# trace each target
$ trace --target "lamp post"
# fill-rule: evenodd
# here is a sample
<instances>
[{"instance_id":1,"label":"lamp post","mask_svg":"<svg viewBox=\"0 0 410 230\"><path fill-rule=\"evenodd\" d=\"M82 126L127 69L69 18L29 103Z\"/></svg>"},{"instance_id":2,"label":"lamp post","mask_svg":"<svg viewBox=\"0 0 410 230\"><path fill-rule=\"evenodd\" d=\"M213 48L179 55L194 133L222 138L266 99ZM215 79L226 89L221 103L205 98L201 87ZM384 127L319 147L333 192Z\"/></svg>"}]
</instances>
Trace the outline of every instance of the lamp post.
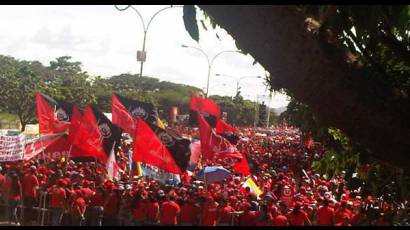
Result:
<instances>
[{"instance_id":1,"label":"lamp post","mask_svg":"<svg viewBox=\"0 0 410 230\"><path fill-rule=\"evenodd\" d=\"M209 87L209 83L211 71L212 65L216 58L221 55L221 54L230 52L241 53L243 54L244 53L238 50L228 50L222 51L218 53L210 59L209 57L201 48L184 45L181 45L181 47L186 48L190 48L195 49L201 52L205 57L207 61L208 65L207 83L206 92L205 96L208 97Z\"/></svg>"},{"instance_id":2,"label":"lamp post","mask_svg":"<svg viewBox=\"0 0 410 230\"><path fill-rule=\"evenodd\" d=\"M142 51L137 51L137 60L141 62L140 69L140 75L138 76L142 77L143 69L143 65L146 60L146 54L145 50L146 38L149 27L154 18L161 12L168 9L178 7L183 7L181 6L174 6L172 5L161 9L156 12L155 12L153 16L151 16L150 21L149 19L147 26L140 12L135 8L131 5L129 5L126 7L121 9L116 5L115 4L115 8L120 11L124 11L128 9L129 8L133 9L139 17L141 21L143 28L143 38Z\"/></svg>"},{"instance_id":3,"label":"lamp post","mask_svg":"<svg viewBox=\"0 0 410 230\"><path fill-rule=\"evenodd\" d=\"M228 75L222 74L216 74L216 76L222 76L231 78L235 80L237 85L236 90L236 95L238 95L240 87L240 81L244 80L242 79L251 78L257 78L259 79L263 77L261 76L245 76L238 79L236 77Z\"/></svg>"}]
</instances>

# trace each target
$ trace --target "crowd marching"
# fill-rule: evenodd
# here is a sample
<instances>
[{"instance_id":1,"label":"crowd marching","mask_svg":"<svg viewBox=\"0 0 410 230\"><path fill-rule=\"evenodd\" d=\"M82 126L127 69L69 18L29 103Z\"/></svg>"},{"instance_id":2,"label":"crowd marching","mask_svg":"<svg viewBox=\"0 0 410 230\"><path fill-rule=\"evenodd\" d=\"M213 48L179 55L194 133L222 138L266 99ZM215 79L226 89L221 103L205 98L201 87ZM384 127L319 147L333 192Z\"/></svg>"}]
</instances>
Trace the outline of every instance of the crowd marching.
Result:
<instances>
[{"instance_id":1,"label":"crowd marching","mask_svg":"<svg viewBox=\"0 0 410 230\"><path fill-rule=\"evenodd\" d=\"M195 96L191 97L190 125L174 123L168 127L164 126L152 104L128 99L117 95L112 97L112 121L95 107L89 106L82 110L71 104L55 100L38 92L36 99L40 133L57 135L57 139L42 139L38 142L41 149L34 153L35 145L26 146L26 158L15 161L0 162L0 187L1 207L0 213L5 220L18 225L123 226L162 225L203 226L287 226L320 225L343 226L370 225L393 225L397 220L408 225L409 203L404 200L387 200L348 186L346 172L329 178L312 169L312 163L321 159L325 152L324 146L310 139L306 140L296 128L283 124L267 129L248 127L234 128L220 118L220 109L212 100ZM40 152L45 153L44 145L51 146L53 141L61 148L70 150L66 157L39 158L34 156Z\"/></svg>"},{"instance_id":2,"label":"crowd marching","mask_svg":"<svg viewBox=\"0 0 410 230\"><path fill-rule=\"evenodd\" d=\"M157 225L216 226L238 225L242 226L329 225L343 226L358 225L391 225L394 218L400 214L397 206L370 197L362 197L346 188L343 174L330 178L325 178L311 170L310 166L313 160L320 158L324 151L318 143L309 148L303 143L297 130L291 127L279 126L274 128L272 133L258 136L256 130L252 128L241 129L242 136L237 146L240 151L248 156L249 161L255 164L253 179L262 191L258 192L242 185L246 178L237 173L223 181L207 184L187 175L183 175L178 185L163 184L149 177L130 175L127 170L128 160L127 154L131 144L123 141L117 158L120 169L120 180L114 181L106 179L103 168L94 162L79 162L52 160L46 163L40 160L2 164L0 177L1 197L7 208L2 212L9 221L26 225L37 224L64 225L87 225L91 226L112 225ZM231 170L235 162L218 159L204 164L219 165ZM185 135L195 137L197 131L184 127L176 127L178 131ZM25 208L19 209L21 203Z\"/></svg>"}]
</instances>

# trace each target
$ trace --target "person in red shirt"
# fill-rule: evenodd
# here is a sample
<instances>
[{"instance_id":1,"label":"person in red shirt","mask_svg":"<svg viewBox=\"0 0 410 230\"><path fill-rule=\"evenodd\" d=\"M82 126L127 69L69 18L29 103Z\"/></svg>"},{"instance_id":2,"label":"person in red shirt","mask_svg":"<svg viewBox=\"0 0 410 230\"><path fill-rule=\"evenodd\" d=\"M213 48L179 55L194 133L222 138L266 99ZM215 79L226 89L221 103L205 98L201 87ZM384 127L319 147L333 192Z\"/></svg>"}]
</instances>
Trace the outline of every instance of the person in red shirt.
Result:
<instances>
[{"instance_id":1,"label":"person in red shirt","mask_svg":"<svg viewBox=\"0 0 410 230\"><path fill-rule=\"evenodd\" d=\"M2 167L0 165L0 196L3 200L5 187L6 178L2 171L3 171Z\"/></svg>"},{"instance_id":2,"label":"person in red shirt","mask_svg":"<svg viewBox=\"0 0 410 230\"><path fill-rule=\"evenodd\" d=\"M145 224L147 217L147 209L148 207L146 198L144 195L142 190L141 190L137 192L136 196L135 205L133 211L133 218L134 226L141 226Z\"/></svg>"},{"instance_id":3,"label":"person in red shirt","mask_svg":"<svg viewBox=\"0 0 410 230\"><path fill-rule=\"evenodd\" d=\"M180 205L181 209L180 218L180 222L181 226L193 226L193 225L196 221L196 208L194 205L193 201L188 198L181 200Z\"/></svg>"},{"instance_id":4,"label":"person in red shirt","mask_svg":"<svg viewBox=\"0 0 410 230\"><path fill-rule=\"evenodd\" d=\"M163 225L176 225L178 224L177 219L179 218L180 212L180 206L175 202L176 198L175 196L168 196L168 200L163 202L161 205L160 212L160 224Z\"/></svg>"},{"instance_id":5,"label":"person in red shirt","mask_svg":"<svg viewBox=\"0 0 410 230\"><path fill-rule=\"evenodd\" d=\"M8 215L9 213L8 219L10 223L13 222L17 225L20 225L19 220L17 213L17 208L22 198L22 186L17 173L13 171L7 179L6 182L7 189L6 187L6 195L8 202L9 209L8 211Z\"/></svg>"},{"instance_id":6,"label":"person in red shirt","mask_svg":"<svg viewBox=\"0 0 410 230\"><path fill-rule=\"evenodd\" d=\"M256 211L253 211L250 203L245 203L244 208L244 212L239 218L239 226L256 226Z\"/></svg>"},{"instance_id":7,"label":"person in red shirt","mask_svg":"<svg viewBox=\"0 0 410 230\"><path fill-rule=\"evenodd\" d=\"M89 205L90 209L90 211L86 221L88 226L102 226L103 212L104 208L103 208L105 201L105 196L104 191L101 187L97 187L96 190L95 194L91 197Z\"/></svg>"},{"instance_id":8,"label":"person in red shirt","mask_svg":"<svg viewBox=\"0 0 410 230\"><path fill-rule=\"evenodd\" d=\"M81 191L83 195L83 197L87 204L88 203L89 203L91 199L95 192L90 188L90 182L88 180L84 180L83 185L81 189Z\"/></svg>"},{"instance_id":9,"label":"person in red shirt","mask_svg":"<svg viewBox=\"0 0 410 230\"><path fill-rule=\"evenodd\" d=\"M103 225L106 226L117 226L118 222L118 215L120 204L120 194L118 189L115 185L111 184L113 185L108 186L108 193L105 200L104 207L104 212Z\"/></svg>"},{"instance_id":10,"label":"person in red shirt","mask_svg":"<svg viewBox=\"0 0 410 230\"><path fill-rule=\"evenodd\" d=\"M217 223L218 221L218 226L229 226L232 221L232 213L236 211L235 210L231 205L229 201L222 201L222 202L219 209L219 213L218 215L219 217Z\"/></svg>"},{"instance_id":11,"label":"person in red shirt","mask_svg":"<svg viewBox=\"0 0 410 230\"><path fill-rule=\"evenodd\" d=\"M85 220L84 216L86 209L86 202L84 198L82 196L82 191L77 189L70 205L71 223L72 226L82 226L83 221Z\"/></svg>"},{"instance_id":12,"label":"person in red shirt","mask_svg":"<svg viewBox=\"0 0 410 230\"><path fill-rule=\"evenodd\" d=\"M293 209L289 215L288 214L288 219L291 226L303 226L307 225L310 226L312 225L310 220L305 212L302 210L301 209L302 204L300 202L296 202L296 203Z\"/></svg>"},{"instance_id":13,"label":"person in red shirt","mask_svg":"<svg viewBox=\"0 0 410 230\"><path fill-rule=\"evenodd\" d=\"M66 192L64 188L66 182L62 179L58 180L58 185L54 185L52 186L47 190L49 194L50 198L50 210L52 214L52 223L51 221L52 226L59 226L62 218L65 205L65 202L67 198Z\"/></svg>"},{"instance_id":14,"label":"person in red shirt","mask_svg":"<svg viewBox=\"0 0 410 230\"><path fill-rule=\"evenodd\" d=\"M148 195L147 212L147 220L148 224L153 225L159 224L158 223L159 219L159 215L160 207L157 199L153 193L152 193Z\"/></svg>"},{"instance_id":15,"label":"person in red shirt","mask_svg":"<svg viewBox=\"0 0 410 230\"><path fill-rule=\"evenodd\" d=\"M206 198L206 202L203 208L201 215L201 226L216 226L217 219L218 213L218 204L211 195Z\"/></svg>"},{"instance_id":16,"label":"person in red shirt","mask_svg":"<svg viewBox=\"0 0 410 230\"><path fill-rule=\"evenodd\" d=\"M341 203L341 204L340 208L335 211L335 223L339 223L343 221L343 219L345 216L349 217L349 221L353 216L353 215L352 211L347 207L347 201L343 200Z\"/></svg>"},{"instance_id":17,"label":"person in red shirt","mask_svg":"<svg viewBox=\"0 0 410 230\"><path fill-rule=\"evenodd\" d=\"M352 226L350 223L350 218L348 214L346 214L342 217L342 221L335 224L335 226Z\"/></svg>"},{"instance_id":18,"label":"person in red shirt","mask_svg":"<svg viewBox=\"0 0 410 230\"><path fill-rule=\"evenodd\" d=\"M268 209L267 205L266 204L262 204L259 209L256 213L256 226L271 226L272 222L272 216Z\"/></svg>"},{"instance_id":19,"label":"person in red shirt","mask_svg":"<svg viewBox=\"0 0 410 230\"><path fill-rule=\"evenodd\" d=\"M287 217L281 214L276 206L272 206L271 210L272 220L272 226L287 226L289 225Z\"/></svg>"},{"instance_id":20,"label":"person in red shirt","mask_svg":"<svg viewBox=\"0 0 410 230\"><path fill-rule=\"evenodd\" d=\"M318 209L317 214L317 225L332 226L334 226L335 222L335 213L333 208L329 207L329 202L326 198L323 202L323 206Z\"/></svg>"},{"instance_id":21,"label":"person in red shirt","mask_svg":"<svg viewBox=\"0 0 410 230\"><path fill-rule=\"evenodd\" d=\"M23 221L24 225L27 225L34 220L35 214L35 210L34 212L33 207L36 201L37 197L37 189L39 185L39 182L37 176L37 170L35 166L31 166L29 172L24 175L22 183L23 189L23 203L25 207L24 212L24 219Z\"/></svg>"}]
</instances>

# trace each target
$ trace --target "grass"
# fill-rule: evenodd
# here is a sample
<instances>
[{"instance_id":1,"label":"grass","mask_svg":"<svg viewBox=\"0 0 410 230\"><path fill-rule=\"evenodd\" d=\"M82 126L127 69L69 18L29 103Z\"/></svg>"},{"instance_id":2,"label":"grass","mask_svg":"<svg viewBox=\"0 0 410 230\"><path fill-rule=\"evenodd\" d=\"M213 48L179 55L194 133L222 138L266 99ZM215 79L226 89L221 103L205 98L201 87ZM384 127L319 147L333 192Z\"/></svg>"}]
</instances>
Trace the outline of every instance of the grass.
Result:
<instances>
[{"instance_id":1,"label":"grass","mask_svg":"<svg viewBox=\"0 0 410 230\"><path fill-rule=\"evenodd\" d=\"M0 129L19 129L20 127L20 123L18 118L16 115L2 112L0 112Z\"/></svg>"}]
</instances>

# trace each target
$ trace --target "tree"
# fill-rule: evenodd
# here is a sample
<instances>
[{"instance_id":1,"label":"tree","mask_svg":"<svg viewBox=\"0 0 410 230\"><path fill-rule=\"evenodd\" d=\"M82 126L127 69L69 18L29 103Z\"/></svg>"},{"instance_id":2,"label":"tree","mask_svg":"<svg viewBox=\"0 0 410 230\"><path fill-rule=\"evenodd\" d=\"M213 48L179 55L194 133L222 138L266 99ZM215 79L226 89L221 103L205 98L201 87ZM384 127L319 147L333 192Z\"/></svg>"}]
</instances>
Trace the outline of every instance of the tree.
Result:
<instances>
[{"instance_id":1,"label":"tree","mask_svg":"<svg viewBox=\"0 0 410 230\"><path fill-rule=\"evenodd\" d=\"M305 6L222 6L200 5L199 7L234 37L239 48L243 51L251 54L270 74L269 85L276 90L285 89L293 94L295 99L307 105L325 127L338 127L351 138L371 149L373 155L379 159L405 167L410 163L407 152L410 147L410 120L410 105L405 85L409 82L406 63L409 42L407 29L408 15L405 14L407 6L378 8L365 7L361 9L352 7L321 7L323 22L315 19L314 14L308 13ZM326 22L333 18L348 20L344 25L338 27ZM391 42L377 42L380 37L390 38ZM342 39L345 33L354 43ZM356 28L356 36L350 36L352 28ZM367 41L369 46L365 46L361 41ZM371 49L373 43L374 48L370 53L367 49ZM393 49L402 45L403 49ZM381 26L387 26L385 29L381 30ZM355 37L363 39L354 41ZM360 10L361 14L361 18L357 15ZM356 54L361 59L355 59ZM357 46L360 50L353 50Z\"/></svg>"},{"instance_id":2,"label":"tree","mask_svg":"<svg viewBox=\"0 0 410 230\"><path fill-rule=\"evenodd\" d=\"M91 85L91 81L90 77L87 72L82 71L81 66L81 62L72 62L70 56L57 57L55 61L51 61L49 68L51 75L50 80L47 88L49 89L50 96L73 103L77 104L81 106L85 106L96 102Z\"/></svg>"},{"instance_id":3,"label":"tree","mask_svg":"<svg viewBox=\"0 0 410 230\"><path fill-rule=\"evenodd\" d=\"M35 120L35 92L45 88L45 85L38 75L34 74L30 69L30 66L26 63L22 63L11 57L0 55L0 106L1 110L17 115L21 124L21 130L24 131L27 124Z\"/></svg>"}]
</instances>

